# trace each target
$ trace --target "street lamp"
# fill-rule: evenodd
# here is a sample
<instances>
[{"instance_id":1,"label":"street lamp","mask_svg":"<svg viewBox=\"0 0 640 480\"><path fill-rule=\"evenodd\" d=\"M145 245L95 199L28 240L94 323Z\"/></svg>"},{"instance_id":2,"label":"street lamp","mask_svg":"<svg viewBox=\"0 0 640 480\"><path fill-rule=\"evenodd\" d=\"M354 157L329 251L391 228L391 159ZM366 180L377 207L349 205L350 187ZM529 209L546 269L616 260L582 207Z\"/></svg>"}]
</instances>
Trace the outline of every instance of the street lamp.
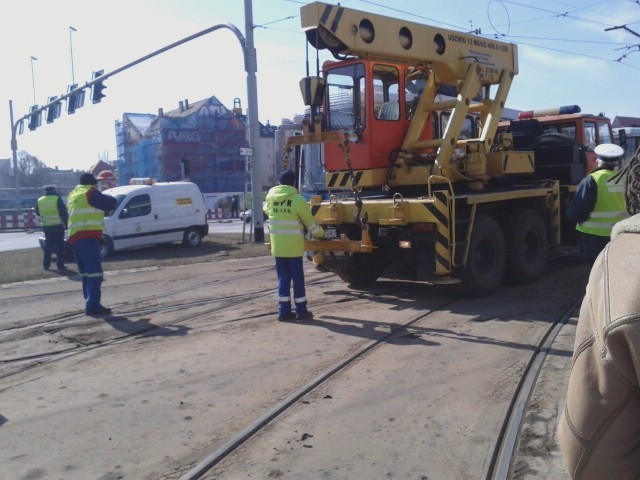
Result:
<instances>
[{"instance_id":1,"label":"street lamp","mask_svg":"<svg viewBox=\"0 0 640 480\"><path fill-rule=\"evenodd\" d=\"M73 53L72 32L77 32L77 29L72 26L69 26L69 36L70 50L71 68L72 80L71 85L75 85L74 64Z\"/></svg>"},{"instance_id":2,"label":"street lamp","mask_svg":"<svg viewBox=\"0 0 640 480\"><path fill-rule=\"evenodd\" d=\"M38 60L36 57L32 56L30 57L31 61L31 69L32 77L33 97L33 105L36 105L36 100L35 81L34 70L34 66L33 62Z\"/></svg>"}]
</instances>

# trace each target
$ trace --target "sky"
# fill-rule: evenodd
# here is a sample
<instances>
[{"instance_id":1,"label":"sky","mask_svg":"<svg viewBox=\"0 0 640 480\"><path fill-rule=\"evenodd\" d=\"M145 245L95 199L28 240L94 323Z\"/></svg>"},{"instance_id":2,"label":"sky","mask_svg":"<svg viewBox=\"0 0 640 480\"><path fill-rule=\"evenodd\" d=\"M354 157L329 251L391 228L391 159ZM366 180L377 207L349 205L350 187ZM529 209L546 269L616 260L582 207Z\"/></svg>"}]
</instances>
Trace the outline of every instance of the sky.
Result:
<instances>
[{"instance_id":1,"label":"sky","mask_svg":"<svg viewBox=\"0 0 640 480\"><path fill-rule=\"evenodd\" d=\"M518 45L519 74L515 77L506 107L522 110L578 104L584 113L640 117L640 0L376 0L341 0L341 6L463 32L472 32ZM32 104L45 105L51 96L64 94L72 80L81 85L91 80L93 71L111 72L157 50L214 25L233 24L246 36L245 0L113 0L97 2L92 0L26 0L19 2L3 2L0 8L0 158L11 158L11 127L9 105L13 106L14 122L27 113ZM26 151L52 168L86 170L100 159L117 160L115 124L126 113L157 113L159 108L167 111L177 108L180 101L196 102L214 95L229 109L237 102L247 111L247 80L240 43L232 31L221 29L184 44L106 79L103 101L93 105L88 97L83 107L70 116L64 109L60 118L17 137L18 151ZM306 74L306 38L300 30L299 8L310 1L294 0L253 0L253 34L257 53L258 115L260 122L279 126L282 120L305 112L297 82ZM315 53L311 50L311 69L315 67Z\"/></svg>"}]
</instances>

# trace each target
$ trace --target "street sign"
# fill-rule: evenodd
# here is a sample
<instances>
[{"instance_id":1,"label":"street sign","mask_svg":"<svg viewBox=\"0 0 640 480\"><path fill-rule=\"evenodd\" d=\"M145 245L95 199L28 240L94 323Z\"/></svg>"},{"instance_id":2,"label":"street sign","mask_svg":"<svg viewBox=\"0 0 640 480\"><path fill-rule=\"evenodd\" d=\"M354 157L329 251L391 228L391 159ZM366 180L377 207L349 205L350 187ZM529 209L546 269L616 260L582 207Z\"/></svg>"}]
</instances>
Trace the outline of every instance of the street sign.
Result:
<instances>
[{"instance_id":1,"label":"street sign","mask_svg":"<svg viewBox=\"0 0 640 480\"><path fill-rule=\"evenodd\" d=\"M251 148L245 148L241 147L240 150L240 155L243 156L252 156L253 154L253 149Z\"/></svg>"}]
</instances>

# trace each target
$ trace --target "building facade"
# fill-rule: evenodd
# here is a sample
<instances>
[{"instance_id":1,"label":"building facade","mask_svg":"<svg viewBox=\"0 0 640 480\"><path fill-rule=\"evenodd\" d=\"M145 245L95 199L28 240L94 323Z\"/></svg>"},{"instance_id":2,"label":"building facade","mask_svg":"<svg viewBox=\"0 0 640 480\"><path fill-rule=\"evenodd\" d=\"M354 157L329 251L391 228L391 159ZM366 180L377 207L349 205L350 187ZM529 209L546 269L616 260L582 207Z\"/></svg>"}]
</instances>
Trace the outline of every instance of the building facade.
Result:
<instances>
[{"instance_id":1,"label":"building facade","mask_svg":"<svg viewBox=\"0 0 640 480\"><path fill-rule=\"evenodd\" d=\"M234 192L245 192L248 175L246 157L240 155L241 149L248 146L246 117L236 110L230 111L216 97L212 97L190 104L187 100L179 102L178 109L167 112L160 109L157 115L125 113L121 122L116 122L117 158L117 169L118 185L127 184L133 178L150 177L160 181L170 181L189 180L197 184L203 193ZM260 129L263 138L261 151L264 186L272 185L275 158L273 143L274 128L267 126Z\"/></svg>"}]
</instances>

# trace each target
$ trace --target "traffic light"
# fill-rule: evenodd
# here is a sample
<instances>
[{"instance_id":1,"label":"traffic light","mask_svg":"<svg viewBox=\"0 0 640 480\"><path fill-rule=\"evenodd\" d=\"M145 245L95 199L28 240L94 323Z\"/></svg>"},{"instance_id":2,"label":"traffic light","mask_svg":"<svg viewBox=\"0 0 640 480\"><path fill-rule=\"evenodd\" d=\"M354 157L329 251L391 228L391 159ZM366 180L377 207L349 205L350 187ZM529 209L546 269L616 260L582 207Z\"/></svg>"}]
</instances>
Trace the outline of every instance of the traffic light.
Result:
<instances>
[{"instance_id":1,"label":"traffic light","mask_svg":"<svg viewBox=\"0 0 640 480\"><path fill-rule=\"evenodd\" d=\"M67 97L67 111L69 115L75 113L75 110L82 107L84 105L85 95L85 90L80 90L74 94ZM68 93L76 89L78 84L68 85Z\"/></svg>"},{"instance_id":2,"label":"traffic light","mask_svg":"<svg viewBox=\"0 0 640 480\"><path fill-rule=\"evenodd\" d=\"M48 124L53 122L57 118L59 118L61 111L61 100L56 101L57 97L58 96L49 97L49 105L47 109L46 121Z\"/></svg>"},{"instance_id":3,"label":"traffic light","mask_svg":"<svg viewBox=\"0 0 640 480\"><path fill-rule=\"evenodd\" d=\"M102 81L98 81L92 85L92 94L91 92L92 99L92 103L100 103L101 99L105 97L103 91L106 87ZM100 70L93 73L93 79L99 78L104 74L104 70Z\"/></svg>"},{"instance_id":4,"label":"traffic light","mask_svg":"<svg viewBox=\"0 0 640 480\"><path fill-rule=\"evenodd\" d=\"M41 126L42 117L41 115L42 111L36 111L40 108L39 107L38 105L35 105L31 107L31 112L32 112L29 117L28 129L32 131Z\"/></svg>"}]
</instances>

